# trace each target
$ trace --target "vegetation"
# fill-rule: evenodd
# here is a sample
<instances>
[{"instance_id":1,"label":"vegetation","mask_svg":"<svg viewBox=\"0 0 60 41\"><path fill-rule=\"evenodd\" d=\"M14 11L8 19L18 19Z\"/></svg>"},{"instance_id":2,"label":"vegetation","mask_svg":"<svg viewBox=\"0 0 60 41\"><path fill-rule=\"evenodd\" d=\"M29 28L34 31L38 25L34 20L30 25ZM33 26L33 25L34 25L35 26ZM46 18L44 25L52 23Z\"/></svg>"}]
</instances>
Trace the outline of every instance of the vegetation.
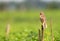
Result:
<instances>
[{"instance_id":1,"label":"vegetation","mask_svg":"<svg viewBox=\"0 0 60 41\"><path fill-rule=\"evenodd\" d=\"M38 41L38 29L41 28L41 22L40 24L39 14L41 10L30 10L26 11L6 11L0 12L0 41L34 41ZM60 10L43 10L44 14L45 13L47 20L48 28L46 28L44 32L45 32L44 35L44 40L47 41L51 41L52 39L51 40L52 35L51 37L50 23L50 16L52 19L52 25L53 29L54 39L56 41L60 41L60 37L59 39L60 35L59 36L60 32L60 27L59 29L60 25L59 26L60 22L60 18L59 20L60 16L60 13L59 15L60 11ZM8 19L10 23L10 33L8 39L8 40L5 39L5 35L6 31L5 33L7 23Z\"/></svg>"}]
</instances>

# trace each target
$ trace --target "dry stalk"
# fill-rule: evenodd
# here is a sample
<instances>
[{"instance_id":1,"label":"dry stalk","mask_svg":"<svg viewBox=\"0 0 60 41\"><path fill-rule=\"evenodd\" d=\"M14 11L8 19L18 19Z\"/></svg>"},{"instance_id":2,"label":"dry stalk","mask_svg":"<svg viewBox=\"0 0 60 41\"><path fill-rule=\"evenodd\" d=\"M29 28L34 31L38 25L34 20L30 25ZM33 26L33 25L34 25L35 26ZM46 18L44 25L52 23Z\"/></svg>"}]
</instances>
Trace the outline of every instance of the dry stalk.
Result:
<instances>
[{"instance_id":1,"label":"dry stalk","mask_svg":"<svg viewBox=\"0 0 60 41\"><path fill-rule=\"evenodd\" d=\"M41 33L40 35L40 29L38 29L38 41L41 41L41 35L40 37Z\"/></svg>"},{"instance_id":2,"label":"dry stalk","mask_svg":"<svg viewBox=\"0 0 60 41\"><path fill-rule=\"evenodd\" d=\"M53 41L54 41L54 38L52 26L52 19L50 17L50 24L51 34L52 38L51 36L52 40Z\"/></svg>"},{"instance_id":3,"label":"dry stalk","mask_svg":"<svg viewBox=\"0 0 60 41\"><path fill-rule=\"evenodd\" d=\"M40 41L44 41L44 29L43 25L41 25L42 35L42 40Z\"/></svg>"},{"instance_id":4,"label":"dry stalk","mask_svg":"<svg viewBox=\"0 0 60 41\"><path fill-rule=\"evenodd\" d=\"M7 23L6 28L6 33L5 31L6 35L6 41L9 37L10 29L10 25L11 24Z\"/></svg>"}]
</instances>

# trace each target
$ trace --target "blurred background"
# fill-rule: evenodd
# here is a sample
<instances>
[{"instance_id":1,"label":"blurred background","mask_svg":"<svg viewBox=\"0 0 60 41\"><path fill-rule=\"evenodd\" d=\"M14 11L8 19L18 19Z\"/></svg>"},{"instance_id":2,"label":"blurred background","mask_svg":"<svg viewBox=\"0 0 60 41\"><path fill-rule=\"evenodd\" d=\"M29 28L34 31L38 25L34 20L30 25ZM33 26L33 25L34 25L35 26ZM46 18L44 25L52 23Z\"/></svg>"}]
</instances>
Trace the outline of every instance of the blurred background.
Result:
<instances>
[{"instance_id":1,"label":"blurred background","mask_svg":"<svg viewBox=\"0 0 60 41\"><path fill-rule=\"evenodd\" d=\"M43 14L45 14L48 26L48 28L46 28L45 33L44 40L47 41L51 41L51 31L50 26L51 28L50 23L50 17L52 20L52 27L54 36L54 40L56 41L60 41L60 37L59 39L60 35L60 27L59 29L60 25L60 0L0 0L0 41L6 41L4 40L5 38L4 39L5 35L6 31L5 33L6 30L7 22L10 24L10 28L9 37L8 41L38 41L38 29L41 28L41 24L39 15L41 11L45 13Z\"/></svg>"},{"instance_id":2,"label":"blurred background","mask_svg":"<svg viewBox=\"0 0 60 41\"><path fill-rule=\"evenodd\" d=\"M0 10L23 10L21 9L25 10L34 9L40 9L38 10L43 9L59 9L60 7L60 0L0 0Z\"/></svg>"}]
</instances>

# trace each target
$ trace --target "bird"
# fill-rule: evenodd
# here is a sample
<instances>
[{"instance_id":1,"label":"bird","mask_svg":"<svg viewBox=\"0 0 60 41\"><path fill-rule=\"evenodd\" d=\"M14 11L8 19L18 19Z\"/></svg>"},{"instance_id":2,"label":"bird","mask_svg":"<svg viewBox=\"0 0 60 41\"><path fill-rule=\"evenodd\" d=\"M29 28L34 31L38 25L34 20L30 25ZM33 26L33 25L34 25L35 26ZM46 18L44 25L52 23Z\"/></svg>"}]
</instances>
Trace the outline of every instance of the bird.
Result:
<instances>
[{"instance_id":1,"label":"bird","mask_svg":"<svg viewBox=\"0 0 60 41\"><path fill-rule=\"evenodd\" d=\"M40 20L43 26L43 28L47 28L46 18L44 14L44 12L40 12Z\"/></svg>"}]
</instances>

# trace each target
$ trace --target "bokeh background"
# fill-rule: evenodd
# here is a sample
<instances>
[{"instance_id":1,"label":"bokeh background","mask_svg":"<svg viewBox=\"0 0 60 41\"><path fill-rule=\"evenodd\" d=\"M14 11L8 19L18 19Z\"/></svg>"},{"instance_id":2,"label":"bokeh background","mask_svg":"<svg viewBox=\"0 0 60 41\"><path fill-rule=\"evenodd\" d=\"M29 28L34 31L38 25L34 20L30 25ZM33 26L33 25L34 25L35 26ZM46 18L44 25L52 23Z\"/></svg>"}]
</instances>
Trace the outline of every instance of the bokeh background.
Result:
<instances>
[{"instance_id":1,"label":"bokeh background","mask_svg":"<svg viewBox=\"0 0 60 41\"><path fill-rule=\"evenodd\" d=\"M45 14L47 22L48 28L46 28L44 36L44 40L47 41L51 41L52 40L51 37L52 37L51 35L51 31L50 27L51 29L50 22L50 17L52 21L52 26L54 38L54 41L60 41L60 27L59 29L60 25L60 0L0 0L0 41L6 41L5 38L5 32L6 34L5 29L6 31L7 22L9 22L10 26L10 30L9 37L7 41L38 41L38 29L41 28L41 24L39 15L42 10Z\"/></svg>"}]
</instances>

